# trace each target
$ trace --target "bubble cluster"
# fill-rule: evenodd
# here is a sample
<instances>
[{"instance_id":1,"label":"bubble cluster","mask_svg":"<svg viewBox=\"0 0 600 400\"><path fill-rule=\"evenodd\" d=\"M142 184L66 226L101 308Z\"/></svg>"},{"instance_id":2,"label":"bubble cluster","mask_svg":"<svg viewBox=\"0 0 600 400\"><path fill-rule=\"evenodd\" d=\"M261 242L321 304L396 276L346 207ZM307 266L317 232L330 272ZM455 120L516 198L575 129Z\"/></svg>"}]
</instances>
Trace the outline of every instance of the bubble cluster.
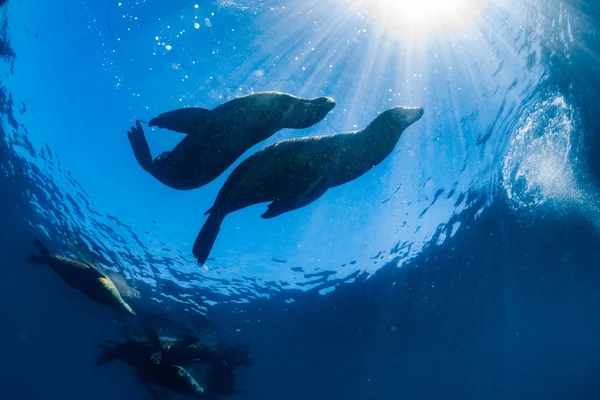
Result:
<instances>
[{"instance_id":1,"label":"bubble cluster","mask_svg":"<svg viewBox=\"0 0 600 400\"><path fill-rule=\"evenodd\" d=\"M532 108L525 111L516 125L516 131L512 137L502 170L503 184L509 199L518 207L527 207L540 205L550 200L577 200L583 195L577 187L574 168L571 157L572 145L576 131L577 120L573 106L569 105L563 96L555 95L546 100L537 102Z\"/></svg>"}]
</instances>

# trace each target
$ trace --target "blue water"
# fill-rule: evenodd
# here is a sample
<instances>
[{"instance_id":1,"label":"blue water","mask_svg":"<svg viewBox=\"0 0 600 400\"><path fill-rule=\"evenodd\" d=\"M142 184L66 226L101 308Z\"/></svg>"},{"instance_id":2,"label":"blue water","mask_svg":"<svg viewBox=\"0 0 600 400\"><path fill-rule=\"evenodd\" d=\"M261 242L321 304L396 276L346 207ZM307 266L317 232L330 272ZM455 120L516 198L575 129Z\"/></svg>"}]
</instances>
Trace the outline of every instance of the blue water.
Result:
<instances>
[{"instance_id":1,"label":"blue water","mask_svg":"<svg viewBox=\"0 0 600 400\"><path fill-rule=\"evenodd\" d=\"M43 238L55 252L94 263L114 279L122 293L135 307L218 329L219 338L249 347L255 365L237 370L238 399L600 399L600 271L596 265L600 254L600 121L600 4L595 0L492 0L479 2L461 25L411 33L375 16L359 0L169 1L8 1L0 1L0 179L2 279L0 399L149 399L148 394L125 363L95 367L99 342L123 339L123 331L110 312L64 285L53 271L24 263L34 235ZM264 146L288 138L361 129L383 111L397 105L424 107L425 115L402 135L393 153L370 172L352 182L330 190L311 205L266 221L260 218L267 204L253 206L227 216L207 264L199 266L190 250L220 187L238 163ZM272 89L305 97L332 96L338 104L321 123L305 130L283 130L252 148L214 181L192 192L170 189L139 168L125 134L136 119L146 121L165 111L186 106L212 108L235 96ZM154 156L172 148L183 136L172 131L144 128Z\"/></svg>"}]
</instances>

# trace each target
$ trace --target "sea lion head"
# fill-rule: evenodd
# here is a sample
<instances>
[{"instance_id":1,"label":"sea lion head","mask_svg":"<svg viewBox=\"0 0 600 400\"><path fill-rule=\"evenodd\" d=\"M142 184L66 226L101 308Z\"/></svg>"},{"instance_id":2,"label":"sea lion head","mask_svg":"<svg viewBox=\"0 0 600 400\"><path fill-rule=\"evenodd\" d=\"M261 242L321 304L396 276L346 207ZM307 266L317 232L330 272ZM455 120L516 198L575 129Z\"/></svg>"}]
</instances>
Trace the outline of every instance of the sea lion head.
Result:
<instances>
[{"instance_id":1,"label":"sea lion head","mask_svg":"<svg viewBox=\"0 0 600 400\"><path fill-rule=\"evenodd\" d=\"M383 122L388 126L392 126L397 129L399 128L404 130L417 121L421 118L424 112L422 107L394 107L380 114L376 120L379 120Z\"/></svg>"},{"instance_id":2,"label":"sea lion head","mask_svg":"<svg viewBox=\"0 0 600 400\"><path fill-rule=\"evenodd\" d=\"M303 129L307 128L316 124L322 120L336 105L335 99L328 97L319 97L299 102L294 104L294 113L298 119L296 124L298 128Z\"/></svg>"},{"instance_id":3,"label":"sea lion head","mask_svg":"<svg viewBox=\"0 0 600 400\"><path fill-rule=\"evenodd\" d=\"M365 128L364 132L368 137L375 138L379 146L382 146L382 155L386 156L396 144L400 137L407 128L421 118L424 110L420 107L394 107L383 112Z\"/></svg>"}]
</instances>

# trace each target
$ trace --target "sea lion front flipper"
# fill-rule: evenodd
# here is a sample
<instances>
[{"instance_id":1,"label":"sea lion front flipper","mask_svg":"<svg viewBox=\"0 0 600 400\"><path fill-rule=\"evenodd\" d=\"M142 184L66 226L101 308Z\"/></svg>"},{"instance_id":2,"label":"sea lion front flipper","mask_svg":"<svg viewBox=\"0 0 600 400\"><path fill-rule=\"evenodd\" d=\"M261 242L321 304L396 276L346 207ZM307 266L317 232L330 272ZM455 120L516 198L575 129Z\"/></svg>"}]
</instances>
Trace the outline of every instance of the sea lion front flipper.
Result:
<instances>
[{"instance_id":1,"label":"sea lion front flipper","mask_svg":"<svg viewBox=\"0 0 600 400\"><path fill-rule=\"evenodd\" d=\"M276 200L269 204L266 212L261 215L261 218L268 219L276 217L284 213L301 208L311 203L319 198L326 192L327 188L319 187L318 182L311 186L312 189L297 196L282 198Z\"/></svg>"},{"instance_id":2,"label":"sea lion front flipper","mask_svg":"<svg viewBox=\"0 0 600 400\"><path fill-rule=\"evenodd\" d=\"M201 108L182 108L161 114L150 120L148 125L152 127L155 126L186 134L193 134L200 133L206 130L206 125L214 119L214 115L213 111Z\"/></svg>"},{"instance_id":3,"label":"sea lion front flipper","mask_svg":"<svg viewBox=\"0 0 600 400\"><path fill-rule=\"evenodd\" d=\"M290 211L296 208L300 208L295 206L295 199L289 200L291 199L279 199L272 202L268 205L267 211L262 214L260 218L266 219L270 219L278 216L288 211Z\"/></svg>"}]
</instances>

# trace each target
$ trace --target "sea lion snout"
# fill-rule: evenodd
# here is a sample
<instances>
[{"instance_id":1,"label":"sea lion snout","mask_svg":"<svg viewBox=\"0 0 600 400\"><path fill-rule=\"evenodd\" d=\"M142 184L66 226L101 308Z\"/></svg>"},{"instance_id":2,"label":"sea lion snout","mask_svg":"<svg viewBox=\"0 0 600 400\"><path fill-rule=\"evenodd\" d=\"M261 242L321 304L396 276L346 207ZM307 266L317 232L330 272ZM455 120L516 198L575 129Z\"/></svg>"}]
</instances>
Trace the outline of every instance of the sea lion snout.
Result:
<instances>
[{"instance_id":1,"label":"sea lion snout","mask_svg":"<svg viewBox=\"0 0 600 400\"><path fill-rule=\"evenodd\" d=\"M422 116L424 112L423 107L396 107L388 111L392 113L395 118L401 119L405 126L407 127L418 121Z\"/></svg>"},{"instance_id":2,"label":"sea lion snout","mask_svg":"<svg viewBox=\"0 0 600 400\"><path fill-rule=\"evenodd\" d=\"M327 112L331 111L336 105L336 103L334 99L330 97L319 97L314 100L316 104L320 105Z\"/></svg>"},{"instance_id":3,"label":"sea lion snout","mask_svg":"<svg viewBox=\"0 0 600 400\"><path fill-rule=\"evenodd\" d=\"M424 112L423 108L421 107L414 107L412 108L408 108L406 109L407 117L407 121L410 125L411 124L417 121L423 116Z\"/></svg>"},{"instance_id":4,"label":"sea lion snout","mask_svg":"<svg viewBox=\"0 0 600 400\"><path fill-rule=\"evenodd\" d=\"M334 99L330 97L318 97L317 101L322 111L323 119L336 105L336 103Z\"/></svg>"},{"instance_id":5,"label":"sea lion snout","mask_svg":"<svg viewBox=\"0 0 600 400\"><path fill-rule=\"evenodd\" d=\"M419 120L422 116L424 112L423 108L419 107L408 107L400 106L389 109L382 113L369 125L368 130L376 132L381 132L380 129L391 129L395 131L399 129L400 133ZM393 144L394 146L398 138L393 139Z\"/></svg>"},{"instance_id":6,"label":"sea lion snout","mask_svg":"<svg viewBox=\"0 0 600 400\"><path fill-rule=\"evenodd\" d=\"M295 127L302 129L307 128L321 121L336 105L335 99L328 97L319 97L317 98L311 99L302 103L298 103L298 106L302 107L295 116L296 120Z\"/></svg>"}]
</instances>

